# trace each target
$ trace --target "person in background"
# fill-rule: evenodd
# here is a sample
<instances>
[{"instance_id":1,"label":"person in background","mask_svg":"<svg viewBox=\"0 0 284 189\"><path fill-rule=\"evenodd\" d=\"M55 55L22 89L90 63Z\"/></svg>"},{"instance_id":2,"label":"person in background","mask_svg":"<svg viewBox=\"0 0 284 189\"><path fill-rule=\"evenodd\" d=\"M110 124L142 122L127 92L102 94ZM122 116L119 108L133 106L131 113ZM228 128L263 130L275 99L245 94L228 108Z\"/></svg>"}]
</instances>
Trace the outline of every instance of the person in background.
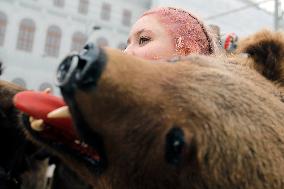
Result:
<instances>
[{"instance_id":1,"label":"person in background","mask_svg":"<svg viewBox=\"0 0 284 189\"><path fill-rule=\"evenodd\" d=\"M238 44L239 39L237 35L234 33L229 33L224 35L223 35L221 40L222 44L222 46L228 54L229 53L234 53L236 51Z\"/></svg>"}]
</instances>

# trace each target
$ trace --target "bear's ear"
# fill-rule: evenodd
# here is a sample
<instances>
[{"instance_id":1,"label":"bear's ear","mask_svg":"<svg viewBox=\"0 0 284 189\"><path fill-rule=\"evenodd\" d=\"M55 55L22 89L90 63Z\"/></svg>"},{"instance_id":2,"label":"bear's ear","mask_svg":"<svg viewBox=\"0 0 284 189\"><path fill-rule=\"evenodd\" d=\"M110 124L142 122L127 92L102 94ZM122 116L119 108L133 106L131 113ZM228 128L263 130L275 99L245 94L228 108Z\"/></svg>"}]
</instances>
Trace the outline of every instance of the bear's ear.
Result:
<instances>
[{"instance_id":1,"label":"bear's ear","mask_svg":"<svg viewBox=\"0 0 284 189\"><path fill-rule=\"evenodd\" d=\"M268 79L274 81L280 80L282 75L281 71L284 66L283 56L284 50L284 34L280 32L273 32L268 30L264 30L241 40L238 45L237 53L246 53L249 57L253 59L256 68L257 67L261 69L257 69L260 73Z\"/></svg>"},{"instance_id":2,"label":"bear's ear","mask_svg":"<svg viewBox=\"0 0 284 189\"><path fill-rule=\"evenodd\" d=\"M182 128L175 126L170 129L166 135L165 140L165 156L166 162L172 165L176 166L180 166L186 161L192 161L197 154L197 148L192 136L193 135L186 134L186 133Z\"/></svg>"}]
</instances>

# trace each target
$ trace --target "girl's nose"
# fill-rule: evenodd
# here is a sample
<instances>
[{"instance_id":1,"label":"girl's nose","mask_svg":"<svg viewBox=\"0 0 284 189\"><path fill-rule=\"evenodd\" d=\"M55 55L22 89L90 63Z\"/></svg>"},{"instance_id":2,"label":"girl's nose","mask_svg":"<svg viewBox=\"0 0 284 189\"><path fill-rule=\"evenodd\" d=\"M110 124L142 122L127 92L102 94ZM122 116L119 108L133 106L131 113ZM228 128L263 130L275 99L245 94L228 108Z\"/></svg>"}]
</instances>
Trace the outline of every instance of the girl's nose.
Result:
<instances>
[{"instance_id":1,"label":"girl's nose","mask_svg":"<svg viewBox=\"0 0 284 189\"><path fill-rule=\"evenodd\" d=\"M134 51L129 45L124 51L124 53L132 55L135 55Z\"/></svg>"}]
</instances>

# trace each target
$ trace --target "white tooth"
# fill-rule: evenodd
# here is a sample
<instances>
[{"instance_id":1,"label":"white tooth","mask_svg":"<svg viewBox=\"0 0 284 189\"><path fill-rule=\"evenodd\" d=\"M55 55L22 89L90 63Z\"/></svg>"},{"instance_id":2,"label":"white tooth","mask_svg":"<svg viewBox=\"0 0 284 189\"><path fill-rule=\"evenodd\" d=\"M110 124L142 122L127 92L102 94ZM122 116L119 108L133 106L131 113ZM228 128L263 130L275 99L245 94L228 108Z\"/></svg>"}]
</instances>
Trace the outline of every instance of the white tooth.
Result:
<instances>
[{"instance_id":1,"label":"white tooth","mask_svg":"<svg viewBox=\"0 0 284 189\"><path fill-rule=\"evenodd\" d=\"M52 92L51 88L46 88L46 90L45 88L43 92L49 94Z\"/></svg>"},{"instance_id":2,"label":"white tooth","mask_svg":"<svg viewBox=\"0 0 284 189\"><path fill-rule=\"evenodd\" d=\"M71 117L68 106L64 106L62 107L61 107L52 111L47 114L47 117L50 118L66 118Z\"/></svg>"},{"instance_id":3,"label":"white tooth","mask_svg":"<svg viewBox=\"0 0 284 189\"><path fill-rule=\"evenodd\" d=\"M75 144L79 144L82 143L78 140L75 140L74 142Z\"/></svg>"},{"instance_id":4,"label":"white tooth","mask_svg":"<svg viewBox=\"0 0 284 189\"><path fill-rule=\"evenodd\" d=\"M31 116L29 118L29 122L32 123L35 119Z\"/></svg>"},{"instance_id":5,"label":"white tooth","mask_svg":"<svg viewBox=\"0 0 284 189\"><path fill-rule=\"evenodd\" d=\"M36 119L38 120L34 119L31 121L31 128L36 131L43 131L44 129L44 123L42 119Z\"/></svg>"}]
</instances>

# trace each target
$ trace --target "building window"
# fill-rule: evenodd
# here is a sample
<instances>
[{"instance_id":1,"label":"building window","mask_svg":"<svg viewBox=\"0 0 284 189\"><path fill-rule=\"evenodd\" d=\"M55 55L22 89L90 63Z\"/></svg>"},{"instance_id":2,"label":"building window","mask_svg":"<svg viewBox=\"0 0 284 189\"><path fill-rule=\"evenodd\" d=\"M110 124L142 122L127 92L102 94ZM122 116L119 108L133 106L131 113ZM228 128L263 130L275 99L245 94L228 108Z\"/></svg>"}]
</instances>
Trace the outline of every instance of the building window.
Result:
<instances>
[{"instance_id":1,"label":"building window","mask_svg":"<svg viewBox=\"0 0 284 189\"><path fill-rule=\"evenodd\" d=\"M124 43L122 42L118 44L117 48L121 50L125 50L127 45Z\"/></svg>"},{"instance_id":2,"label":"building window","mask_svg":"<svg viewBox=\"0 0 284 189\"><path fill-rule=\"evenodd\" d=\"M104 20L110 20L111 9L111 5L107 3L103 3L102 5L101 14L101 19Z\"/></svg>"},{"instance_id":3,"label":"building window","mask_svg":"<svg viewBox=\"0 0 284 189\"><path fill-rule=\"evenodd\" d=\"M39 91L44 91L48 88L51 89L51 94L53 91L53 87L50 83L46 82L42 83L39 87Z\"/></svg>"},{"instance_id":4,"label":"building window","mask_svg":"<svg viewBox=\"0 0 284 189\"><path fill-rule=\"evenodd\" d=\"M13 83L20 86L24 88L27 88L26 81L25 83L24 79L18 78L16 78L12 80L12 84Z\"/></svg>"},{"instance_id":5,"label":"building window","mask_svg":"<svg viewBox=\"0 0 284 189\"><path fill-rule=\"evenodd\" d=\"M58 57L59 53L60 46L61 40L61 32L60 27L52 25L54 26L50 26L47 31L45 47L45 55L47 56Z\"/></svg>"},{"instance_id":6,"label":"building window","mask_svg":"<svg viewBox=\"0 0 284 189\"><path fill-rule=\"evenodd\" d=\"M5 33L6 33L7 19L6 15L4 13L0 12L0 46L3 46L4 45Z\"/></svg>"},{"instance_id":7,"label":"building window","mask_svg":"<svg viewBox=\"0 0 284 189\"><path fill-rule=\"evenodd\" d=\"M73 34L72 40L71 51L80 51L83 47L87 41L87 36L80 32L77 32Z\"/></svg>"},{"instance_id":8,"label":"building window","mask_svg":"<svg viewBox=\"0 0 284 189\"><path fill-rule=\"evenodd\" d=\"M131 19L132 15L131 11L130 11L126 9L123 10L122 24L125 26L130 26L131 24Z\"/></svg>"},{"instance_id":9,"label":"building window","mask_svg":"<svg viewBox=\"0 0 284 189\"><path fill-rule=\"evenodd\" d=\"M105 37L101 37L97 39L96 43L97 43L99 47L103 47L108 46L108 42L107 39L103 38Z\"/></svg>"},{"instance_id":10,"label":"building window","mask_svg":"<svg viewBox=\"0 0 284 189\"><path fill-rule=\"evenodd\" d=\"M35 24L33 20L29 19L23 19L20 23L19 31L18 35L17 44L17 49L22 50L27 52L31 52L33 47L34 38L35 30Z\"/></svg>"},{"instance_id":11,"label":"building window","mask_svg":"<svg viewBox=\"0 0 284 189\"><path fill-rule=\"evenodd\" d=\"M86 14L88 13L89 1L90 0L79 0L78 12L81 14L87 15Z\"/></svg>"},{"instance_id":12,"label":"building window","mask_svg":"<svg viewBox=\"0 0 284 189\"><path fill-rule=\"evenodd\" d=\"M64 0L53 0L53 2L54 6L58 7L63 8L65 3Z\"/></svg>"}]
</instances>

